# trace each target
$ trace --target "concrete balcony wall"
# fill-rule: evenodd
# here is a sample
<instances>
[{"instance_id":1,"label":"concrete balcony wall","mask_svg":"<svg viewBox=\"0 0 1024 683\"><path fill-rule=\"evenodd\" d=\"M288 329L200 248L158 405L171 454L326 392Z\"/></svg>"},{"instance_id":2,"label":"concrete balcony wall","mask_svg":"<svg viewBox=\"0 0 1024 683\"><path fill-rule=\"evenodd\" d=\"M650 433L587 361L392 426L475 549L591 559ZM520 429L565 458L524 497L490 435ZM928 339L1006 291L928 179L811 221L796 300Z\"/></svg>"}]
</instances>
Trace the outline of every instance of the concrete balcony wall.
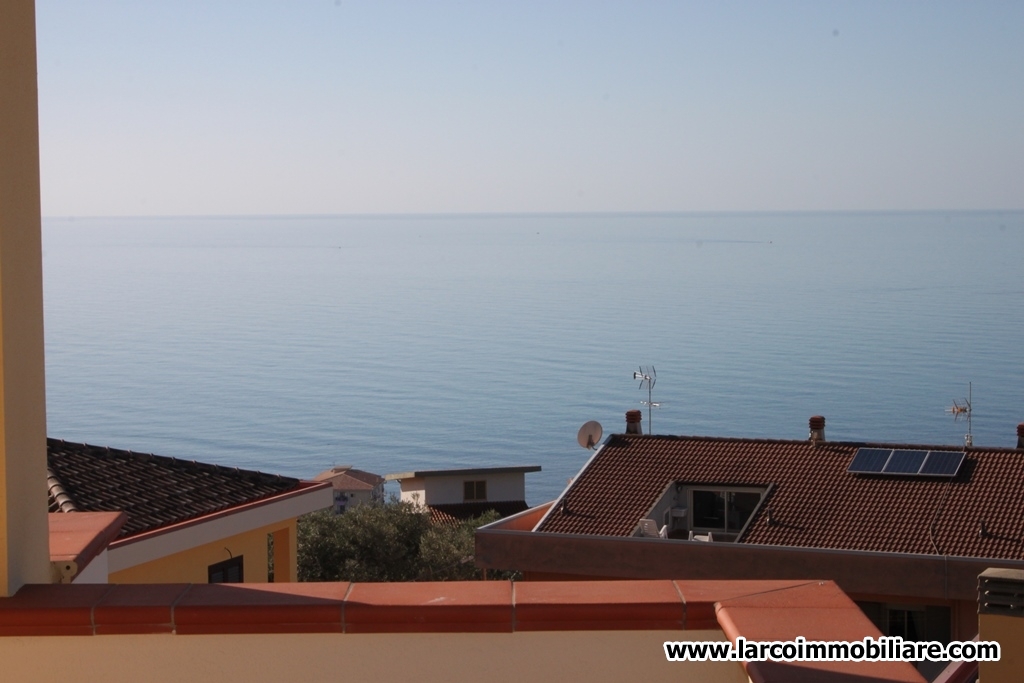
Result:
<instances>
[{"instance_id":1,"label":"concrete balcony wall","mask_svg":"<svg viewBox=\"0 0 1024 683\"><path fill-rule=\"evenodd\" d=\"M0 659L10 680L47 680L55 665L91 680L118 681L244 680L265 681L368 677L372 680L435 681L522 680L540 681L607 680L742 682L751 679L769 683L797 680L838 681L857 680L923 682L910 664L839 662L668 662L664 641L791 640L799 635L811 640L859 640L880 635L855 605L830 581L661 581L362 583L82 585L30 585L0 602Z\"/></svg>"},{"instance_id":2,"label":"concrete balcony wall","mask_svg":"<svg viewBox=\"0 0 1024 683\"><path fill-rule=\"evenodd\" d=\"M831 577L847 594L862 596L875 595L938 601L975 601L977 576L989 566L1024 570L1024 560L1002 560L775 546L641 538L529 532L499 523L479 528L475 535L475 559L477 566L486 569L518 569L529 579L583 579L587 577L646 579L670 578L747 580L766 579L808 579L824 576Z\"/></svg>"},{"instance_id":3,"label":"concrete balcony wall","mask_svg":"<svg viewBox=\"0 0 1024 683\"><path fill-rule=\"evenodd\" d=\"M606 631L594 632L520 633L504 634L470 633L373 634L275 634L178 636L168 635L128 635L97 637L32 637L0 640L0 657L10 681L50 680L55 662L61 670L77 672L77 678L115 683L174 683L209 680L260 682L335 680L449 682L466 681L521 681L563 683L570 681L612 681L744 683L749 679L740 665L732 663L672 663L665 660L661 642L680 637L677 631ZM688 632L689 639L725 640L721 630Z\"/></svg>"}]
</instances>

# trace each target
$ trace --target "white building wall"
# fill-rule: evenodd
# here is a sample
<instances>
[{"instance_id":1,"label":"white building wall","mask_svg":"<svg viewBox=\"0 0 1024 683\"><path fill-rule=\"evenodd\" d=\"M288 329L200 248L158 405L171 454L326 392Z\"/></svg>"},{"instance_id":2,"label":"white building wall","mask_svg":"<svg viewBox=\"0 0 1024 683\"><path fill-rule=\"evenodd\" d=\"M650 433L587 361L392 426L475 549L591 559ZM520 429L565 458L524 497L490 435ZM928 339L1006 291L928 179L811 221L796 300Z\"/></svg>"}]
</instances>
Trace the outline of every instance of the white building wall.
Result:
<instances>
[{"instance_id":1,"label":"white building wall","mask_svg":"<svg viewBox=\"0 0 1024 683\"><path fill-rule=\"evenodd\" d=\"M425 478L411 478L400 481L400 500L420 505L426 504Z\"/></svg>"},{"instance_id":2,"label":"white building wall","mask_svg":"<svg viewBox=\"0 0 1024 683\"><path fill-rule=\"evenodd\" d=\"M401 499L412 502L417 494L419 503L428 505L464 503L464 482L486 480L487 501L525 500L525 474L521 472L513 473L436 476L407 479L401 481Z\"/></svg>"},{"instance_id":3,"label":"white building wall","mask_svg":"<svg viewBox=\"0 0 1024 683\"><path fill-rule=\"evenodd\" d=\"M108 551L105 549L72 579L72 583L81 584L104 584L108 583L109 568L109 560Z\"/></svg>"},{"instance_id":4,"label":"white building wall","mask_svg":"<svg viewBox=\"0 0 1024 683\"><path fill-rule=\"evenodd\" d=\"M357 490L341 489L337 488L333 489L334 511L337 515L360 505L367 505L375 503L380 503L384 501L383 486L378 486L371 490L361 489Z\"/></svg>"}]
</instances>

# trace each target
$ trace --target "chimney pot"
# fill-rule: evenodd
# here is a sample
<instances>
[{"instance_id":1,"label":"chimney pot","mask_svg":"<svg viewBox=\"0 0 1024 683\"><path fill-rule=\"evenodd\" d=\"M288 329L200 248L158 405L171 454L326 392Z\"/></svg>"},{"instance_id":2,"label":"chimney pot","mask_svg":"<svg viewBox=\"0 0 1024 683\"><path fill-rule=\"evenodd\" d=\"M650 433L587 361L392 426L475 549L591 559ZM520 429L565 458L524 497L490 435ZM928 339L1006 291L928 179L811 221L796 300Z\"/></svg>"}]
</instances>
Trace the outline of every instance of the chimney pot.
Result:
<instances>
[{"instance_id":1,"label":"chimney pot","mask_svg":"<svg viewBox=\"0 0 1024 683\"><path fill-rule=\"evenodd\" d=\"M1024 449L1024 423L1019 423L1017 426L1017 435L1018 439L1017 444L1017 449Z\"/></svg>"},{"instance_id":2,"label":"chimney pot","mask_svg":"<svg viewBox=\"0 0 1024 683\"><path fill-rule=\"evenodd\" d=\"M626 419L626 434L642 434L641 422L642 420L642 412L639 410L630 410L625 413Z\"/></svg>"},{"instance_id":3,"label":"chimney pot","mask_svg":"<svg viewBox=\"0 0 1024 683\"><path fill-rule=\"evenodd\" d=\"M816 415L809 418L809 439L813 442L821 442L825 441L825 416Z\"/></svg>"}]
</instances>

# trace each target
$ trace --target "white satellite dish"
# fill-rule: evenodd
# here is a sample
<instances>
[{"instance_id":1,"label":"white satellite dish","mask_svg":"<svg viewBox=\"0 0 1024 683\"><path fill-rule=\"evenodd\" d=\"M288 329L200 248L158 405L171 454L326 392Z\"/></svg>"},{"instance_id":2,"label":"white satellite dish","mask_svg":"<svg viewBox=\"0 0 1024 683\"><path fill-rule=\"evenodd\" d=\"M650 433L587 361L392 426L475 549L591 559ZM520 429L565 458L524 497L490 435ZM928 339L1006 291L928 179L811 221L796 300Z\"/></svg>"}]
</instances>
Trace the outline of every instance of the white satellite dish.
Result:
<instances>
[{"instance_id":1,"label":"white satellite dish","mask_svg":"<svg viewBox=\"0 0 1024 683\"><path fill-rule=\"evenodd\" d=\"M585 423L579 430L577 439L580 446L589 449L595 448L603 434L603 429L600 423L592 420Z\"/></svg>"}]
</instances>

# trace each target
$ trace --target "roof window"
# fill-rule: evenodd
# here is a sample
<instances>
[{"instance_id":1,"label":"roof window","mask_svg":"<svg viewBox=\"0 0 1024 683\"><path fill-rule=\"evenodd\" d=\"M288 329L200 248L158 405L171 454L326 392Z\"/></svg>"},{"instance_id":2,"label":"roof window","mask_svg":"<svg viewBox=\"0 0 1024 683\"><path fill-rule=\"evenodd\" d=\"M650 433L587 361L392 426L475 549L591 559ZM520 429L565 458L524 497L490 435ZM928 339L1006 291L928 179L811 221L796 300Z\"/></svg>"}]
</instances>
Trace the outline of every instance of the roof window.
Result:
<instances>
[{"instance_id":1,"label":"roof window","mask_svg":"<svg viewBox=\"0 0 1024 683\"><path fill-rule=\"evenodd\" d=\"M714 541L734 541L738 539L766 496L769 487L675 482L667 487L664 493L645 519L639 522L637 534L643 536L655 536L649 531L653 528L658 529L657 536L674 539Z\"/></svg>"}]
</instances>

